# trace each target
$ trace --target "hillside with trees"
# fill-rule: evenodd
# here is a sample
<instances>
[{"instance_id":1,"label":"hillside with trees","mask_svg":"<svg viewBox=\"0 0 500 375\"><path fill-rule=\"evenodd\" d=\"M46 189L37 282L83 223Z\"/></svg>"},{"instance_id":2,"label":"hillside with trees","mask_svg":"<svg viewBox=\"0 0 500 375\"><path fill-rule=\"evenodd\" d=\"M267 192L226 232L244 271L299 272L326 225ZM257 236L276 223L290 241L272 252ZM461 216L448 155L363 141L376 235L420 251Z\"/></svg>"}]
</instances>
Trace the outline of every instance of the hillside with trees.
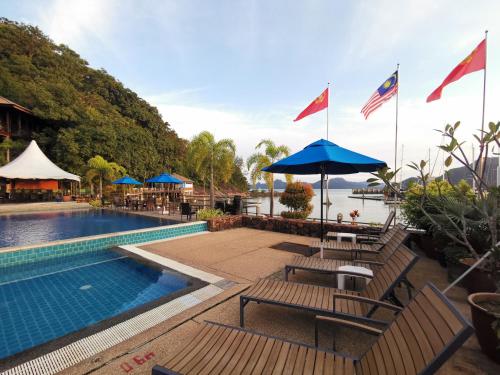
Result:
<instances>
[{"instance_id":1,"label":"hillside with trees","mask_svg":"<svg viewBox=\"0 0 500 375\"><path fill-rule=\"evenodd\" d=\"M109 74L103 69L94 69L81 57L67 46L55 44L37 27L11 21L3 18L0 22L0 95L31 109L43 124L40 131L33 136L45 153L62 168L81 176L86 176L88 160L98 155L125 168L128 174L141 180L165 171L183 173L199 183L208 179L184 164L189 142L181 138L161 116L156 107L152 106ZM234 156L231 179L224 178L224 183L233 181L246 190L247 183L241 172L241 161Z\"/></svg>"}]
</instances>

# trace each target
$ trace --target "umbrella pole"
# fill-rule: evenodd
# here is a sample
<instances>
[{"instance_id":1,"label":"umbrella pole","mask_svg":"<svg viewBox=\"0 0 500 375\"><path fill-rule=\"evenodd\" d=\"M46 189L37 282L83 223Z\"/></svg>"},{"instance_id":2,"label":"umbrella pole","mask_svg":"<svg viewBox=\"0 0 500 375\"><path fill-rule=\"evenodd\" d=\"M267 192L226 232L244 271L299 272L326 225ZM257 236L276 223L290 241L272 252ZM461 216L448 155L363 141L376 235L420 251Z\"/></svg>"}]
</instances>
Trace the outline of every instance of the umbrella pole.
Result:
<instances>
[{"instance_id":1,"label":"umbrella pole","mask_svg":"<svg viewBox=\"0 0 500 375\"><path fill-rule=\"evenodd\" d=\"M320 214L320 224L321 222L320 229L321 230L320 237L322 243L323 241L323 208L323 191L324 179L325 175L323 171L321 174L321 188L320 199L321 203Z\"/></svg>"}]
</instances>

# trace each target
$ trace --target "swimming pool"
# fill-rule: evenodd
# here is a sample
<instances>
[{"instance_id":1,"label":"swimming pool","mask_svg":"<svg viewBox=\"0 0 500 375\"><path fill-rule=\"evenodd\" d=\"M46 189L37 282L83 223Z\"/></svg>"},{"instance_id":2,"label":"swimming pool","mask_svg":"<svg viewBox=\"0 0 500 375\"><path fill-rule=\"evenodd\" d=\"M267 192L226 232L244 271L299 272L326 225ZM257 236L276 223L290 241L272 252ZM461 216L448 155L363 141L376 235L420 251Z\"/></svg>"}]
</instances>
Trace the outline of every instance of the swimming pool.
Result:
<instances>
[{"instance_id":1,"label":"swimming pool","mask_svg":"<svg viewBox=\"0 0 500 375\"><path fill-rule=\"evenodd\" d=\"M200 280L132 258L121 252L107 249L95 252L49 259L28 264L3 268L0 277L0 360L61 337L91 329L106 320L126 315L145 308L151 305L185 293L204 284Z\"/></svg>"},{"instance_id":2,"label":"swimming pool","mask_svg":"<svg viewBox=\"0 0 500 375\"><path fill-rule=\"evenodd\" d=\"M0 216L0 247L20 246L85 236L95 235L174 224L178 222L165 219L105 210L81 210L74 211L28 214L6 215Z\"/></svg>"}]
</instances>

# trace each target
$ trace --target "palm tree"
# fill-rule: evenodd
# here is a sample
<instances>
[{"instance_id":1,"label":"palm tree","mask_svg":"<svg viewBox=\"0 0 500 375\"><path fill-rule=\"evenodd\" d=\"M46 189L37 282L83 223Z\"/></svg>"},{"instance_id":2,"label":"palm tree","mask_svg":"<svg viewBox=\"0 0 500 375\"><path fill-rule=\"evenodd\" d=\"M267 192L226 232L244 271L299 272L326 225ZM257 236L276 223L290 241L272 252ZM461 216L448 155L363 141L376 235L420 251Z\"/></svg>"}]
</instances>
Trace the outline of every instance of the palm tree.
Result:
<instances>
[{"instance_id":1,"label":"palm tree","mask_svg":"<svg viewBox=\"0 0 500 375\"><path fill-rule=\"evenodd\" d=\"M99 198L102 198L103 188L103 180L111 180L116 178L123 177L126 173L126 169L114 162L109 162L99 155L96 156L88 160L87 165L89 169L87 170L86 177L90 184L92 189L92 180L97 177L99 178Z\"/></svg>"},{"instance_id":2,"label":"palm tree","mask_svg":"<svg viewBox=\"0 0 500 375\"><path fill-rule=\"evenodd\" d=\"M283 158L289 155L290 149L284 145L277 146L272 140L260 140L255 149L258 150L264 147L263 153L259 151L250 156L247 161L247 167L250 172L250 176L253 184L255 185L256 181L263 178L270 192L270 216L272 217L274 213L274 177L272 173L263 173L262 168L266 167ZM290 175L286 175L287 182L291 182L292 176Z\"/></svg>"},{"instance_id":3,"label":"palm tree","mask_svg":"<svg viewBox=\"0 0 500 375\"><path fill-rule=\"evenodd\" d=\"M223 182L228 182L233 172L234 167L235 147L233 140L229 139L222 139L217 142L212 134L208 131L204 131L193 138L188 148L188 159L192 164L194 171L198 176L202 176L203 181L205 181L206 171L209 171L210 177L210 204L213 208L215 204L215 190L214 177Z\"/></svg>"}]
</instances>

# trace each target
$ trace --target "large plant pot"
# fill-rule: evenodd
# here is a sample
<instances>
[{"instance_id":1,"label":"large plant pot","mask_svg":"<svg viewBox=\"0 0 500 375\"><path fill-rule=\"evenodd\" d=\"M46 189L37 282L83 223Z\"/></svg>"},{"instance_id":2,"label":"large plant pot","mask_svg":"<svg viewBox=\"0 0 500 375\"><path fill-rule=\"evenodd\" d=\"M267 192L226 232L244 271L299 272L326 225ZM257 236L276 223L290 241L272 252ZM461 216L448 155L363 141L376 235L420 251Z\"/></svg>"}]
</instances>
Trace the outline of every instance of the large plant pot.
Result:
<instances>
[{"instance_id":1,"label":"large plant pot","mask_svg":"<svg viewBox=\"0 0 500 375\"><path fill-rule=\"evenodd\" d=\"M469 295L468 300L471 307L472 319L473 324L476 331L476 335L482 350L485 354L495 362L500 364L500 340L492 326L497 319L493 314L482 306L483 303L490 302L498 304L499 308L498 312L500 313L500 294L496 293L476 293Z\"/></svg>"},{"instance_id":2,"label":"large plant pot","mask_svg":"<svg viewBox=\"0 0 500 375\"><path fill-rule=\"evenodd\" d=\"M474 293L485 292L496 292L496 287L495 282L490 272L481 268L475 268L463 279L462 284L467 290L470 294ZM460 261L468 268L477 260L471 258L467 258Z\"/></svg>"}]
</instances>

